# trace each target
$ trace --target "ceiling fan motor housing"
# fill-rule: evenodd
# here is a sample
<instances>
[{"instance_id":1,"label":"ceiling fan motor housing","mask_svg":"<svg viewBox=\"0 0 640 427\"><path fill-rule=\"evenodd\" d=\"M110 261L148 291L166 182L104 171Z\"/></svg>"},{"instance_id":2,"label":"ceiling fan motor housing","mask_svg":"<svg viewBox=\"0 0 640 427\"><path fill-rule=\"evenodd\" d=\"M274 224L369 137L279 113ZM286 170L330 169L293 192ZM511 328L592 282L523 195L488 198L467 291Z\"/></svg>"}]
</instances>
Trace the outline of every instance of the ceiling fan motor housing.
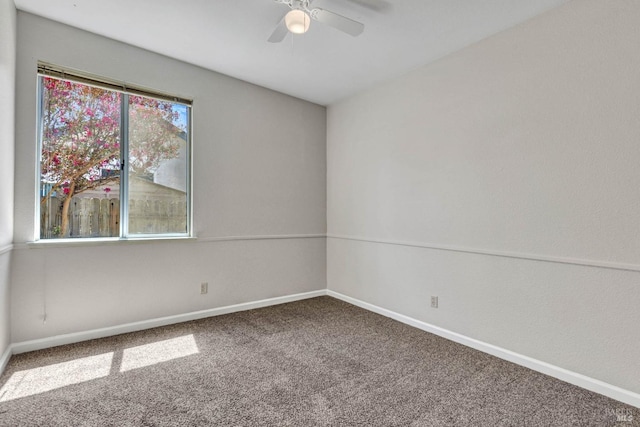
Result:
<instances>
[{"instance_id":1,"label":"ceiling fan motor housing","mask_svg":"<svg viewBox=\"0 0 640 427\"><path fill-rule=\"evenodd\" d=\"M278 43L282 41L288 32L296 34L304 34L309 28L310 24L310 20L314 20L355 37L362 33L365 25L361 23L331 11L318 8L311 9L311 4L313 0L273 0L277 3L286 5L291 9L282 19L269 38L268 41L272 43Z\"/></svg>"}]
</instances>

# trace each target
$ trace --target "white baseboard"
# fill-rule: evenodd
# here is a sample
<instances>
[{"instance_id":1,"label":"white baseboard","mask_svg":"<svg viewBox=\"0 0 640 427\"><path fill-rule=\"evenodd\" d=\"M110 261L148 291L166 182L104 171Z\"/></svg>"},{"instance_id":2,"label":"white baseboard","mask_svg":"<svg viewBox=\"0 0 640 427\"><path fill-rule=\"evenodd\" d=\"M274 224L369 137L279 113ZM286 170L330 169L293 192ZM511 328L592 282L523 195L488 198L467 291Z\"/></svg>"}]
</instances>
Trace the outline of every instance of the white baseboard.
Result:
<instances>
[{"instance_id":1,"label":"white baseboard","mask_svg":"<svg viewBox=\"0 0 640 427\"><path fill-rule=\"evenodd\" d=\"M69 344L126 333L210 317L276 305L326 295L326 289L279 297L222 307L175 315L92 330L55 336L39 339L15 343L11 345L3 357L9 352L5 364L11 354L16 354ZM5 365L0 365L3 370ZM1 363L5 359L0 359Z\"/></svg>"},{"instance_id":2,"label":"white baseboard","mask_svg":"<svg viewBox=\"0 0 640 427\"><path fill-rule=\"evenodd\" d=\"M9 345L4 352L0 358L0 374L4 371L13 353L13 346Z\"/></svg>"},{"instance_id":3,"label":"white baseboard","mask_svg":"<svg viewBox=\"0 0 640 427\"><path fill-rule=\"evenodd\" d=\"M539 360L490 344L412 318L327 289L327 295L336 298L367 310L390 318L461 344L528 368L594 392L633 406L640 408L640 394L632 392L596 379L591 378Z\"/></svg>"}]
</instances>

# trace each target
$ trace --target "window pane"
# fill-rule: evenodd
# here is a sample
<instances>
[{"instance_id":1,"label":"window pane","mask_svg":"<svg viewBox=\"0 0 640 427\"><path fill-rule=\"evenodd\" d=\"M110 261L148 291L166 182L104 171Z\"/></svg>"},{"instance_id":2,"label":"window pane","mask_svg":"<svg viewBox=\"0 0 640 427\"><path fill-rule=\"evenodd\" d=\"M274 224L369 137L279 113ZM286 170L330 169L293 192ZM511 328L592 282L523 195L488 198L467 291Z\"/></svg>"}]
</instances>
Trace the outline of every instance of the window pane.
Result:
<instances>
[{"instance_id":1,"label":"window pane","mask_svg":"<svg viewBox=\"0 0 640 427\"><path fill-rule=\"evenodd\" d=\"M189 108L185 105L139 96L129 95L129 143L128 220L128 234L162 234L187 233L188 206L187 201L188 177L188 120Z\"/></svg>"},{"instance_id":2,"label":"window pane","mask_svg":"<svg viewBox=\"0 0 640 427\"><path fill-rule=\"evenodd\" d=\"M41 119L40 206L40 239L87 237L110 237L119 235L120 141L120 93L114 92L68 81L47 77L41 77L42 103Z\"/></svg>"}]
</instances>

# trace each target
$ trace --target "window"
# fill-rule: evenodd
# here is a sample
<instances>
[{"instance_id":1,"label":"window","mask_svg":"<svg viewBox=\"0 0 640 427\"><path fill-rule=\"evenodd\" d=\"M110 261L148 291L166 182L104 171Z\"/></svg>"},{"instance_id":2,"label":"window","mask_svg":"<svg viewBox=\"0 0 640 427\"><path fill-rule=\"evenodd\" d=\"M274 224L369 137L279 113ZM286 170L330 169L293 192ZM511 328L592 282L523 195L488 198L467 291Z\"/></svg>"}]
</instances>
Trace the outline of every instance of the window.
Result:
<instances>
[{"instance_id":1,"label":"window","mask_svg":"<svg viewBox=\"0 0 640 427\"><path fill-rule=\"evenodd\" d=\"M190 235L190 102L117 84L66 73L40 64L39 69L39 180L39 239L82 238L178 237Z\"/></svg>"}]
</instances>

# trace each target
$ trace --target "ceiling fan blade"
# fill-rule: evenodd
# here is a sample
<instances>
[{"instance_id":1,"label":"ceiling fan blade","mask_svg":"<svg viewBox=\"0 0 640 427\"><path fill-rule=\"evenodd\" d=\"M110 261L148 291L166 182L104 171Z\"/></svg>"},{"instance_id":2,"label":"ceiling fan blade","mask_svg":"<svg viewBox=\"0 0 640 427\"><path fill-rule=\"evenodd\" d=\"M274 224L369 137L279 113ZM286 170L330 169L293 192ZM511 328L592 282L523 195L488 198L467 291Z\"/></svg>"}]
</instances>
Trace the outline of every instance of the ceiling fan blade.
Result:
<instances>
[{"instance_id":1,"label":"ceiling fan blade","mask_svg":"<svg viewBox=\"0 0 640 427\"><path fill-rule=\"evenodd\" d=\"M278 43L282 41L285 37L286 36L288 31L286 26L285 23L284 17L283 17L279 24L276 27L271 35L268 39L268 42L273 43Z\"/></svg>"},{"instance_id":2,"label":"ceiling fan blade","mask_svg":"<svg viewBox=\"0 0 640 427\"><path fill-rule=\"evenodd\" d=\"M364 24L335 13L319 8L314 8L310 14L312 19L337 29L353 36L357 36L363 32L364 28Z\"/></svg>"}]
</instances>

